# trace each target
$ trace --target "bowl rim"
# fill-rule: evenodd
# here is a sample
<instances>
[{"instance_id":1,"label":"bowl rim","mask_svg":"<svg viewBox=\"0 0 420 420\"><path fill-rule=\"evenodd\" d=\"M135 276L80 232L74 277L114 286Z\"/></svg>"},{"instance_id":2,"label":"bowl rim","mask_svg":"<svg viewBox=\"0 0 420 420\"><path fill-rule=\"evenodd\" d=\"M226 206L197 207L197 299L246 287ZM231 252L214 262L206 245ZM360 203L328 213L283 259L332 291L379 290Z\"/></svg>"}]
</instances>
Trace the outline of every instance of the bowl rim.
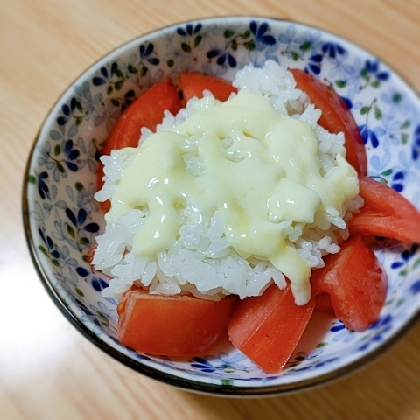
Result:
<instances>
[{"instance_id":1,"label":"bowl rim","mask_svg":"<svg viewBox=\"0 0 420 420\"><path fill-rule=\"evenodd\" d=\"M282 395L314 388L353 373L365 367L396 344L420 319L420 305L405 321L398 330L378 347L363 356L329 372L306 379L283 384L246 387L210 383L183 378L173 374L163 372L156 368L150 367L119 352L99 337L80 321L65 301L55 291L44 270L34 243L31 231L31 221L29 215L28 179L34 151L38 143L41 134L53 109L60 103L77 81L109 56L135 42L169 29L196 23L204 23L208 24L212 21L229 21L266 20L272 22L294 24L313 29L333 37L344 42L361 51L381 60L396 77L400 79L420 102L420 93L398 72L384 60L367 49L335 33L317 26L290 19L257 15L225 15L200 18L195 18L166 25L139 35L112 49L97 59L70 82L47 112L33 141L26 161L21 193L21 209L26 245L36 272L47 294L68 322L92 344L114 359L133 370L150 378L173 386L177 388L208 395L238 397L258 397Z\"/></svg>"}]
</instances>

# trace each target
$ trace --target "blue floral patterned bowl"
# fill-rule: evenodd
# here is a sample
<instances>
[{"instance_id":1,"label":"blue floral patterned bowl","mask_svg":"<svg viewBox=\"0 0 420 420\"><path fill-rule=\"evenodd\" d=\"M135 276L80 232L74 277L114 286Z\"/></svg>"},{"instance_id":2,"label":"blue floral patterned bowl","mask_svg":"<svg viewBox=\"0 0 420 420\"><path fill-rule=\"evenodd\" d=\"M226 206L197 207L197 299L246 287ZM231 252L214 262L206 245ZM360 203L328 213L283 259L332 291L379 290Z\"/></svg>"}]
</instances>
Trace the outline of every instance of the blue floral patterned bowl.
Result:
<instances>
[{"instance_id":1,"label":"blue floral patterned bowl","mask_svg":"<svg viewBox=\"0 0 420 420\"><path fill-rule=\"evenodd\" d=\"M141 373L181 388L214 394L251 395L282 393L323 383L353 370L380 353L418 318L420 305L420 246L378 239L375 250L389 276L388 298L379 320L365 332L357 333L346 330L342 322L319 315L314 318L283 373L276 375L265 374L242 354L224 343L210 355L181 360L137 354L121 345L115 338L116 316L116 300L101 297L101 290L108 285L100 274L93 271L86 261L87 249L103 226L103 218L93 198L99 146L118 116L142 90L168 75L173 75L181 71L192 71L220 75L231 80L236 70L249 62L260 66L266 59L274 59L284 66L299 67L331 85L344 99L359 125L368 153L369 176L383 180L420 208L420 101L408 85L386 65L370 54L338 37L314 28L291 22L266 18L234 17L199 20L167 27L134 40L112 52L91 67L75 81L56 103L46 119L35 142L27 165L23 197L24 219L28 244L42 283L60 310L75 327L93 343L119 361Z\"/></svg>"}]
</instances>

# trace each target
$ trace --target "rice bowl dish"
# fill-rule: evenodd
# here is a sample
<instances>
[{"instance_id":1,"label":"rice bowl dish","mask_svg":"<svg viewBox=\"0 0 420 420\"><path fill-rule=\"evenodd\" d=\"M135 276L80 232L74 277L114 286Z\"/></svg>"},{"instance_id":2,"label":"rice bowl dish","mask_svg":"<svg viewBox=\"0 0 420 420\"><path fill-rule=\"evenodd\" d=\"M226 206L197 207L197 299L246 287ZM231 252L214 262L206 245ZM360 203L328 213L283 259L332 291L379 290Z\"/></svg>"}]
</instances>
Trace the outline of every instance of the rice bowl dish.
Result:
<instances>
[{"instance_id":1,"label":"rice bowl dish","mask_svg":"<svg viewBox=\"0 0 420 420\"><path fill-rule=\"evenodd\" d=\"M368 176L387 183L419 208L420 198L417 189L419 178L417 132L419 125L420 106L415 94L392 70L368 53L333 35L295 23L270 19L241 17L203 20L176 25L132 41L101 60L80 77L59 100L44 124L28 163L24 196L25 227L29 246L41 279L60 310L88 339L118 360L143 374L182 388L215 394L256 395L287 392L326 382L365 364L395 340L418 316L419 249L416 245L374 238L374 251L389 277L388 297L378 321L363 333L348 332L339 319L321 320L298 346L281 374L267 374L227 343L223 343L209 354L195 355L187 360L139 354L121 345L116 335L117 305L122 295L141 274L150 290L171 295L188 292L211 299L219 299L221 295L235 293L244 296L254 296L265 290L272 279L281 286L284 274L270 263L244 258L225 244L220 214L214 211L201 224L189 223L187 206L177 243L165 252L141 261L127 250L148 214L144 209L131 212L109 222L104 220L95 200L95 177L99 147L122 111L141 93L158 81L183 71L195 71L214 75L233 81L236 75L238 86L255 93L259 89L276 104L278 112L288 112L292 118L309 123L317 136L324 173L332 169L331 164L342 153L344 139L339 135L324 133L317 124L320 112L307 105L303 95L289 84L285 90L270 93L271 89L253 77L240 79L239 70L250 64L259 69L272 59L282 68L299 67L331 85L346 101L358 125L368 153ZM356 191L337 212L330 212L321 232L305 230L305 223L281 224L286 239L311 268L321 268L324 255L337 253L339 240L347 238L346 225L364 204ZM203 100L191 101L183 114L166 118L159 131L172 130L200 107L209 107L216 101L208 94ZM119 176L118 161L127 158L117 152L106 165L109 191L102 190L104 200L112 197L112 185ZM95 254L98 271L93 271L87 261L88 250L96 237L104 232L104 246L109 252ZM178 260L186 253L198 270L190 277L173 275L180 265ZM221 280L205 286L193 278L202 277L203 262L212 280L219 275ZM201 161L187 158L186 165L192 176L200 172ZM293 31L294 42L287 48L283 34ZM233 38L242 40L236 50L230 50ZM144 129L141 142L145 143L152 134ZM185 42L192 46L189 52L183 51L180 45ZM387 124L391 121L400 128L394 133ZM236 277L233 272L246 281L222 282ZM287 85L287 78L280 78L279 85Z\"/></svg>"}]
</instances>

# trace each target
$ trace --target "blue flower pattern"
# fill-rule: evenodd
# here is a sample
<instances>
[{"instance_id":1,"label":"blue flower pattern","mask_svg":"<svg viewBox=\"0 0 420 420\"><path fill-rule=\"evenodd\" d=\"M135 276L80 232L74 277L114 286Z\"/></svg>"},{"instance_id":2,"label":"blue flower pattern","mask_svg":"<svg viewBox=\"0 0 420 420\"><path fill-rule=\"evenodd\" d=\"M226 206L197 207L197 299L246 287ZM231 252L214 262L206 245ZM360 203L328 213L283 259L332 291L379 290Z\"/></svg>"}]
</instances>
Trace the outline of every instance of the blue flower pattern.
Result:
<instances>
[{"instance_id":1,"label":"blue flower pattern","mask_svg":"<svg viewBox=\"0 0 420 420\"><path fill-rule=\"evenodd\" d=\"M74 89L57 108L57 119L49 126L47 143L35 149L29 187L37 198L31 214L34 225L38 226L33 239L44 258L44 264L57 282L54 287L85 325L99 337L131 358L169 372L180 370L203 380L216 378L224 383L237 381L281 383L283 377L321 371L330 366L338 366L348 355L367 352L394 334L394 325L406 316L406 307L416 305L420 292L420 248L416 245L400 250L379 249L380 258L390 275L390 294L404 284L400 297L388 301L380 319L365 333L348 332L341 321L335 319L324 339L325 345L308 354L296 353L282 375L265 375L239 351L222 352L180 363L169 359L137 354L121 346L115 336L116 300L102 298L100 293L108 283L86 263L86 252L95 235L101 231L101 219L93 198L95 190L94 177L101 136L93 137L87 127L93 127L104 135L118 116L152 80L149 69L154 68L159 75L174 75L185 66L185 56L195 57L189 70L209 72L229 77L248 57L257 65L272 57L285 66L298 66L321 80L326 81L342 96L353 113L369 152L369 175L387 182L395 189L420 203L419 195L412 192L412 185L420 184L420 110L414 94L396 80L384 64L367 54L354 52L352 46L327 34L291 23L256 19L243 24L228 24L220 37L215 28L200 21L171 29L171 37L159 42L148 38L140 44L132 44L122 56L97 64L92 79L76 84ZM67 188L58 187L62 182Z\"/></svg>"},{"instance_id":2,"label":"blue flower pattern","mask_svg":"<svg viewBox=\"0 0 420 420\"><path fill-rule=\"evenodd\" d=\"M414 143L412 147L412 152L411 156L413 160L420 164L420 125L418 125L415 130L415 139ZM416 166L419 167L420 167L420 165Z\"/></svg>"},{"instance_id":3,"label":"blue flower pattern","mask_svg":"<svg viewBox=\"0 0 420 420\"><path fill-rule=\"evenodd\" d=\"M389 73L380 69L380 64L378 60L367 60L366 63L366 70L368 74L374 76L372 77L378 81L387 81L389 78Z\"/></svg>"}]
</instances>

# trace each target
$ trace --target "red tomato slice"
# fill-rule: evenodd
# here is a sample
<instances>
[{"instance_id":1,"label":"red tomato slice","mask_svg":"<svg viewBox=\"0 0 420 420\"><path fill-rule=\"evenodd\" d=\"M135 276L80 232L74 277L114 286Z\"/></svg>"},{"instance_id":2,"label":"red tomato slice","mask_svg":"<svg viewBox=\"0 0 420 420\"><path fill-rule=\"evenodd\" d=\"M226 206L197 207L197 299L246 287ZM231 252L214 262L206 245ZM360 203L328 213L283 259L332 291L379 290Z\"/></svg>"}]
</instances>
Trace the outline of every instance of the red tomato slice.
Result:
<instances>
[{"instance_id":1,"label":"red tomato slice","mask_svg":"<svg viewBox=\"0 0 420 420\"><path fill-rule=\"evenodd\" d=\"M316 301L315 305L315 309L333 317L337 316L334 314L334 310L332 306L331 297L328 293L324 292L317 294L315 300Z\"/></svg>"},{"instance_id":2,"label":"red tomato slice","mask_svg":"<svg viewBox=\"0 0 420 420\"><path fill-rule=\"evenodd\" d=\"M325 292L330 294L332 306L336 315L345 325L348 330L363 331L378 319L386 298L388 285L386 272L381 268L380 264L372 250L365 244L360 236L354 236L342 244L341 250L336 254L327 255L324 259L326 266L322 269L312 271L311 278L312 293L317 294Z\"/></svg>"},{"instance_id":3,"label":"red tomato slice","mask_svg":"<svg viewBox=\"0 0 420 420\"><path fill-rule=\"evenodd\" d=\"M164 82L157 83L139 97L127 107L118 119L110 134L102 145L102 154L110 155L111 150L121 149L125 147L137 147L141 128L146 127L155 132L157 126L163 119L165 110L169 110L172 114L176 114L181 107L181 102L177 91L168 77Z\"/></svg>"},{"instance_id":4,"label":"red tomato slice","mask_svg":"<svg viewBox=\"0 0 420 420\"><path fill-rule=\"evenodd\" d=\"M101 153L104 155L110 155L111 151L121 149L125 147L137 147L141 132L141 128L145 127L155 132L157 124L162 123L165 109L175 114L179 111L182 105L177 91L168 77L164 82L161 82L154 85L127 107L118 119L115 125L102 145ZM103 164L99 162L97 173L97 190L101 189L103 185ZM100 208L105 212L109 211L110 203L107 201L99 204Z\"/></svg>"},{"instance_id":5,"label":"red tomato slice","mask_svg":"<svg viewBox=\"0 0 420 420\"><path fill-rule=\"evenodd\" d=\"M350 233L356 235L370 235L383 236L407 242L420 242L420 212L407 199L390 187L370 178L360 178L360 195L364 200L364 204L359 213L355 213L352 219L347 222Z\"/></svg>"},{"instance_id":6,"label":"red tomato slice","mask_svg":"<svg viewBox=\"0 0 420 420\"><path fill-rule=\"evenodd\" d=\"M200 354L212 348L221 338L226 331L227 323L236 300L236 296L229 296L217 301L206 300L188 296L169 296L151 295L140 289L135 288L126 293L117 308L119 316L117 331L117 335L122 344L131 348L136 351L150 354L182 357Z\"/></svg>"},{"instance_id":7,"label":"red tomato slice","mask_svg":"<svg viewBox=\"0 0 420 420\"><path fill-rule=\"evenodd\" d=\"M267 373L277 373L283 369L301 337L314 309L316 299L312 299L308 304L301 306L296 305L289 284L284 290L280 290L276 285L271 285L261 296L246 298L238 303L228 323L228 332L231 343L259 366Z\"/></svg>"},{"instance_id":8,"label":"red tomato slice","mask_svg":"<svg viewBox=\"0 0 420 420\"><path fill-rule=\"evenodd\" d=\"M367 173L367 155L359 129L351 113L344 102L334 90L311 76L300 69L289 69L293 75L297 83L297 87L307 94L314 106L322 111L319 123L324 128L333 133L344 132L345 136L346 158L348 162L352 165L360 176L365 176Z\"/></svg>"},{"instance_id":9,"label":"red tomato slice","mask_svg":"<svg viewBox=\"0 0 420 420\"><path fill-rule=\"evenodd\" d=\"M203 91L208 90L213 94L215 98L221 101L226 101L229 97L231 93L235 93L238 91L232 85L231 83L215 76L195 73L181 73L179 76L180 86L183 96L184 104L194 97L203 98Z\"/></svg>"}]
</instances>

